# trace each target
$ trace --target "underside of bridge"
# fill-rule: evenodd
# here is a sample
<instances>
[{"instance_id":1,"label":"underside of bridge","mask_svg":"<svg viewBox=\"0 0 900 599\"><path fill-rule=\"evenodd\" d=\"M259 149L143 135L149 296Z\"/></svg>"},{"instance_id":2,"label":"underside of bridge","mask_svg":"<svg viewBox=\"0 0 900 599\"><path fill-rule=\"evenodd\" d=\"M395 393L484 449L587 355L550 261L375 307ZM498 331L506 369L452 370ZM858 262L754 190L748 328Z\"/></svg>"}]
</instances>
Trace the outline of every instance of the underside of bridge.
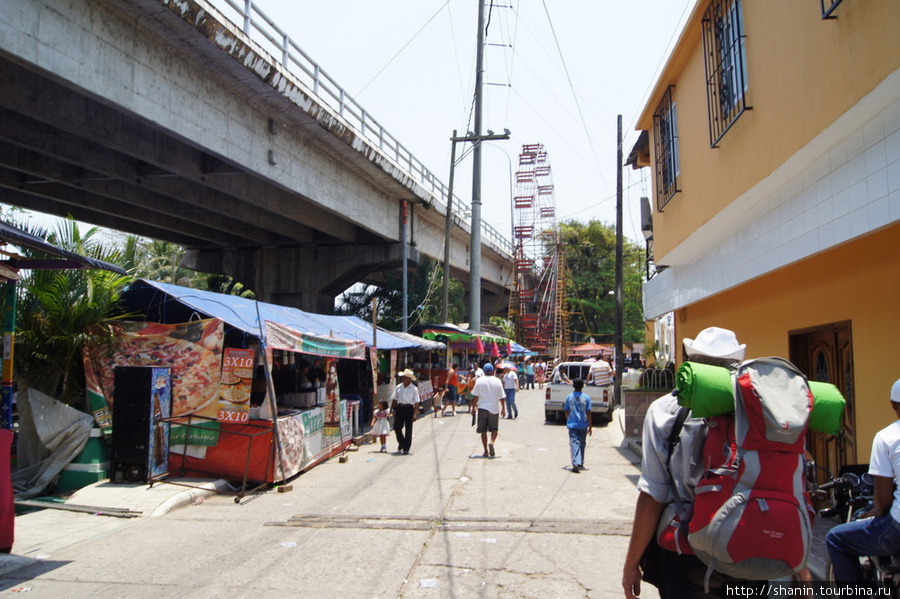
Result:
<instances>
[{"instance_id":1,"label":"underside of bridge","mask_svg":"<svg viewBox=\"0 0 900 599\"><path fill-rule=\"evenodd\" d=\"M325 313L332 311L335 297L355 283L383 281L384 272L402 267L402 247L399 234L402 202L428 207L432 196L385 166L384 160L353 149L353 132L323 125L321 111L306 112L214 42L223 32L207 22L192 22L155 0L100 0L71 10L96 11L85 18L74 12L65 18L83 19L92 26L98 19L132 44L149 46L178 70L209 79L204 85L222 105L178 106L174 91L162 114L153 119L127 107L145 100L148 84L138 82L139 67L127 64L122 73L103 73L109 80L95 85L79 69L103 71L102 66L79 64L79 57L71 57L79 76L52 71L0 46L0 202L180 245L188 249L185 265L200 271L230 275L255 291L264 300ZM250 139L220 134L207 143L164 121L225 115L207 127L230 127L235 109L245 113L240 124L256 137ZM308 197L297 191L297 177L327 180L309 193L338 196L345 205L336 209L320 197ZM495 305L506 289L486 284L486 307ZM254 149L249 162L233 158L243 144ZM339 175L323 175L305 165L325 165ZM419 263L419 253L410 247L410 268ZM272 141L267 157L258 157L261 138L263 148ZM460 265L454 265L454 277L468 280ZM22 44L29 45L34 34L23 29ZM288 142L301 149L292 155L285 151ZM35 12L36 30L47 26ZM417 221L410 222L411 240L415 239ZM49 41L35 43L47 55ZM170 92L162 87L156 91L164 99ZM302 163L297 154L316 156Z\"/></svg>"}]
</instances>

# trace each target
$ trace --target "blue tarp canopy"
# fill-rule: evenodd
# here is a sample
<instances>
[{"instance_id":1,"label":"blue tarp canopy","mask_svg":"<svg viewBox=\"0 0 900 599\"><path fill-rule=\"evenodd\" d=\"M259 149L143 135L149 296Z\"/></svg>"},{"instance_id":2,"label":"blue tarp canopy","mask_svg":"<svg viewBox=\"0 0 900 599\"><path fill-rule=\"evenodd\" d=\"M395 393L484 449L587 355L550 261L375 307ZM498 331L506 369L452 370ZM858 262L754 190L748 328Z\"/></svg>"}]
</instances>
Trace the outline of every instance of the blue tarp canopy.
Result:
<instances>
[{"instance_id":1,"label":"blue tarp canopy","mask_svg":"<svg viewBox=\"0 0 900 599\"><path fill-rule=\"evenodd\" d=\"M250 336L261 337L260 322L271 321L303 334L354 341L364 341L367 347L373 346L373 333L371 325L357 317L313 314L294 308L261 302L243 297L200 290L140 278L122 293L123 308L126 312L144 314L148 320L163 323L186 322L199 316L220 318L227 324ZM421 348L438 349L445 346L424 339L401 336L379 328L377 334L377 348L382 350Z\"/></svg>"}]
</instances>

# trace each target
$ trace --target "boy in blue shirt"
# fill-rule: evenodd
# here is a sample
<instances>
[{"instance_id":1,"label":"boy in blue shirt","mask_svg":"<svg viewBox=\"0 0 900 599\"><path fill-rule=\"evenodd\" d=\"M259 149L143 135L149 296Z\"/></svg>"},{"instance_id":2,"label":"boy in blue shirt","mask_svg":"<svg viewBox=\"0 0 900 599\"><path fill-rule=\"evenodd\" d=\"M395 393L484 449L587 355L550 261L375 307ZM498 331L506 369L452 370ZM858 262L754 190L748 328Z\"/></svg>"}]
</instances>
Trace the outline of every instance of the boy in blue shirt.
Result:
<instances>
[{"instance_id":1,"label":"boy in blue shirt","mask_svg":"<svg viewBox=\"0 0 900 599\"><path fill-rule=\"evenodd\" d=\"M581 392L585 382L577 377L573 382L574 391L566 397L564 406L570 443L572 462L572 473L579 473L583 466L587 436L592 435L591 414L591 397Z\"/></svg>"}]
</instances>

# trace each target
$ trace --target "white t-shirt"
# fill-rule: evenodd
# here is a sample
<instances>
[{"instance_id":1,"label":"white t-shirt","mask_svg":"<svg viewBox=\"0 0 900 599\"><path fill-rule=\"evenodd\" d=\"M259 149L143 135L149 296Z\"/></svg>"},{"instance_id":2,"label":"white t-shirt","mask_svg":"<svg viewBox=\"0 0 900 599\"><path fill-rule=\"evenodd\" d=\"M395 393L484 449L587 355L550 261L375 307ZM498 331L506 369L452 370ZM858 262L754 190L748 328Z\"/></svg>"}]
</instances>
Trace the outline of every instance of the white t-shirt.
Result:
<instances>
[{"instance_id":1,"label":"white t-shirt","mask_svg":"<svg viewBox=\"0 0 900 599\"><path fill-rule=\"evenodd\" d=\"M502 383L496 376L486 376L477 378L471 394L478 398L478 409L484 409L493 414L499 414L500 410L500 399L505 401L506 395Z\"/></svg>"},{"instance_id":2,"label":"white t-shirt","mask_svg":"<svg viewBox=\"0 0 900 599\"><path fill-rule=\"evenodd\" d=\"M503 385L505 389L517 389L518 385L518 374L514 371L511 370L503 376Z\"/></svg>"},{"instance_id":3,"label":"white t-shirt","mask_svg":"<svg viewBox=\"0 0 900 599\"><path fill-rule=\"evenodd\" d=\"M869 465L869 473L873 475L892 478L897 486L894 492L894 498L889 512L895 521L900 522L900 419L877 433L873 441Z\"/></svg>"}]
</instances>

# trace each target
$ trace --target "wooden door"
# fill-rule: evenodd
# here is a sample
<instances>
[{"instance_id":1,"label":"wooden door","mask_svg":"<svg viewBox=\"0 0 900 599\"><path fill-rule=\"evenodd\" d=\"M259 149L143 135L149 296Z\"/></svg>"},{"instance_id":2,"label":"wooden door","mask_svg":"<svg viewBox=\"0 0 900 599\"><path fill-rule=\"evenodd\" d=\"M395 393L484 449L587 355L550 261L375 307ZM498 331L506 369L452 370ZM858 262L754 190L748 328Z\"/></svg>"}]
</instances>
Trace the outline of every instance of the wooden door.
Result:
<instances>
[{"instance_id":1,"label":"wooden door","mask_svg":"<svg viewBox=\"0 0 900 599\"><path fill-rule=\"evenodd\" d=\"M847 401L841 435L828 435L810 432L808 442L809 450L820 469L820 482L824 482L826 472L836 476L841 467L857 463L855 428L855 406L851 325L847 321L790 333L790 359L810 380L831 383L841 391Z\"/></svg>"}]
</instances>

